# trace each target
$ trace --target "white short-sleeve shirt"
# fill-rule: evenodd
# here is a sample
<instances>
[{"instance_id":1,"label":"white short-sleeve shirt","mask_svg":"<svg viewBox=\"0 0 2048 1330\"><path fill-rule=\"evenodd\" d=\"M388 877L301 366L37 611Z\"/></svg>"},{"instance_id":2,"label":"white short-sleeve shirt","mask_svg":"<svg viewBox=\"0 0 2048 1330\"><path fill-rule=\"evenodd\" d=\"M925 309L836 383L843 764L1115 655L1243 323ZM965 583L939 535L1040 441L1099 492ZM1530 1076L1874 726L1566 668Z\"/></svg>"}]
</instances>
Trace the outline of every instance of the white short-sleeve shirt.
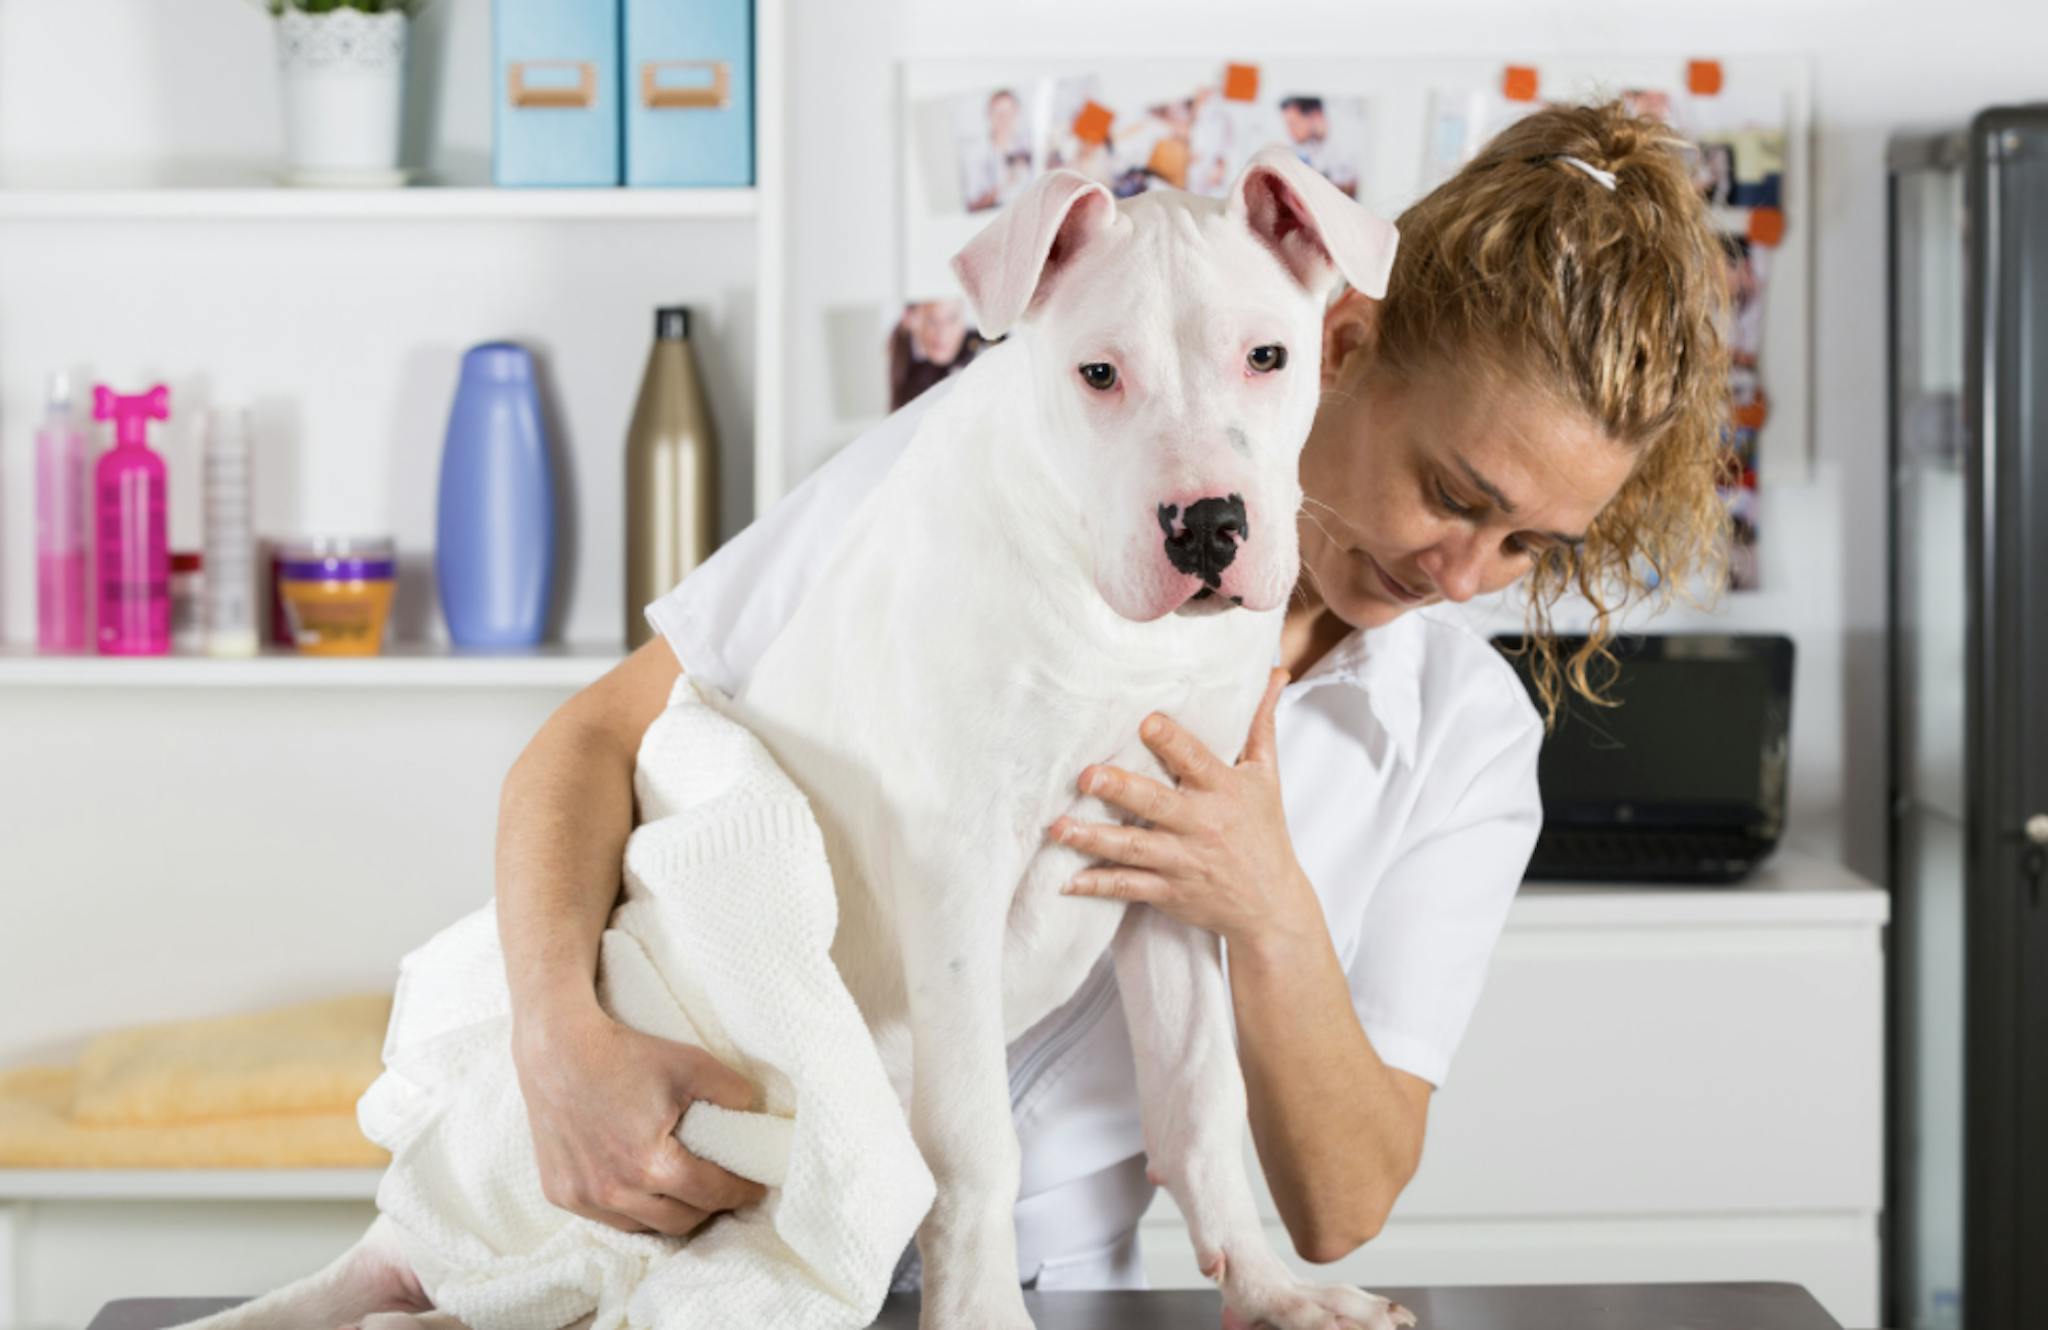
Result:
<instances>
[{"instance_id":1,"label":"white short-sleeve shirt","mask_svg":"<svg viewBox=\"0 0 2048 1330\"><path fill-rule=\"evenodd\" d=\"M1285 689L1275 717L1284 811L1296 855L1317 893L1363 1029L1383 1061L1440 1086L1480 992L1489 959L1541 823L1535 771L1542 724L1513 670L1473 630L1424 608L1374 630L1353 632ZM1023 1157L1018 1219L1020 1271L1039 1287L1142 1286L1135 1227L1149 1200L1132 1055L1107 956L1072 1000L1021 1036L1010 1050L1011 1091ZM847 446L646 611L687 672L735 695L811 584L851 512L904 449L925 409L955 386L947 380Z\"/></svg>"}]
</instances>

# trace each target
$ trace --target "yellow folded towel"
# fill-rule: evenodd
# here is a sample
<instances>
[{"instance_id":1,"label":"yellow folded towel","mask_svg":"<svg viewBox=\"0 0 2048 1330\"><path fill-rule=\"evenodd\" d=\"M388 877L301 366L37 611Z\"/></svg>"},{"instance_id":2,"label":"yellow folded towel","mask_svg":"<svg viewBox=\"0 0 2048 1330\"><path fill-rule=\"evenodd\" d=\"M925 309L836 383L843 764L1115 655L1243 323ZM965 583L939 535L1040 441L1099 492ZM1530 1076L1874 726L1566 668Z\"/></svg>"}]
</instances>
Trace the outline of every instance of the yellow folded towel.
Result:
<instances>
[{"instance_id":1,"label":"yellow folded towel","mask_svg":"<svg viewBox=\"0 0 2048 1330\"><path fill-rule=\"evenodd\" d=\"M112 1032L91 1040L81 1057L69 1116L78 1124L92 1126L152 1126L280 1114L345 1114L352 1120L356 1102L381 1071L381 1047L392 1004L389 993L308 1002L265 1012L164 1024Z\"/></svg>"},{"instance_id":2,"label":"yellow folded towel","mask_svg":"<svg viewBox=\"0 0 2048 1330\"><path fill-rule=\"evenodd\" d=\"M163 1125L88 1126L76 1122L68 1114L80 1077L69 1067L30 1067L0 1074L0 1167L167 1168L303 1167L383 1167L390 1157L362 1136L353 1111L254 1115Z\"/></svg>"}]
</instances>

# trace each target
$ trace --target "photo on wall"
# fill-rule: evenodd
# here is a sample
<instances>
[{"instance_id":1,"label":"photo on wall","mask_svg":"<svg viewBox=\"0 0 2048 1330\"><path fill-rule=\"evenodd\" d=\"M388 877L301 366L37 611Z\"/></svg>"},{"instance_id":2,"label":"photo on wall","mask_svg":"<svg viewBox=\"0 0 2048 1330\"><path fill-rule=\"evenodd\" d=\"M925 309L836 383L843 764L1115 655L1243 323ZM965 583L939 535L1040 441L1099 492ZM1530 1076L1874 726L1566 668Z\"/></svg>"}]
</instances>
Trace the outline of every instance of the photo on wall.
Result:
<instances>
[{"instance_id":1,"label":"photo on wall","mask_svg":"<svg viewBox=\"0 0 2048 1330\"><path fill-rule=\"evenodd\" d=\"M1299 158L1351 198L1358 198L1368 165L1370 143L1367 99L1356 97L1333 97L1304 93L1290 93L1279 98L1277 105L1282 132L1281 142L1292 149Z\"/></svg>"},{"instance_id":2,"label":"photo on wall","mask_svg":"<svg viewBox=\"0 0 2048 1330\"><path fill-rule=\"evenodd\" d=\"M951 100L957 155L960 205L968 214L994 211L1020 195L1038 171L1034 147L1034 88L1027 83L959 96Z\"/></svg>"},{"instance_id":3,"label":"photo on wall","mask_svg":"<svg viewBox=\"0 0 2048 1330\"><path fill-rule=\"evenodd\" d=\"M1258 147L1282 143L1390 220L1476 154L1493 136L1546 105L1594 103L1616 98L1670 126L1684 147L1687 168L1723 242L1729 301L1724 332L1729 349L1722 487L1734 540L1730 587L1749 591L1771 575L1762 544L1762 486L1803 479L1812 465L1811 307L1813 232L1802 229L1811 185L1812 73L1805 56L1769 53L1700 61L1701 52L1564 53L1510 66L1496 58L1296 56L1238 63L1259 53L1096 61L1004 56L906 61L903 76L898 274L886 316L868 306L847 345L846 377L864 382L878 405L971 362L976 344L952 330L958 311L935 318L918 306L959 296L947 261L992 214L966 211L961 184L961 120L993 143L988 104L998 89L1011 88L1037 169L1076 168L1124 198L1166 185L1220 197ZM886 346L890 369L877 374L874 352Z\"/></svg>"},{"instance_id":4,"label":"photo on wall","mask_svg":"<svg viewBox=\"0 0 2048 1330\"><path fill-rule=\"evenodd\" d=\"M1536 100L1509 99L1495 86L1475 87L1440 87L1429 90L1425 121L1426 129L1420 190L1425 193L1444 182L1483 148L1501 130L1544 105Z\"/></svg>"},{"instance_id":5,"label":"photo on wall","mask_svg":"<svg viewBox=\"0 0 2048 1330\"><path fill-rule=\"evenodd\" d=\"M1370 165L1369 98L1276 87L1257 90L1256 70L1218 63L1212 76L1189 79L1180 90L1156 80L1143 95L1120 96L1112 70L1076 71L1053 77L1022 77L909 106L911 141L928 170L943 159L948 185L922 192L922 206L935 220L972 218L977 225L1023 192L1042 170L1077 170L1125 199L1164 186L1220 198L1255 151L1270 144L1285 146L1350 197L1358 197ZM885 330L891 410L899 407L933 384L965 367L987 343L974 328L963 302L939 290L937 278L910 286Z\"/></svg>"},{"instance_id":6,"label":"photo on wall","mask_svg":"<svg viewBox=\"0 0 2048 1330\"><path fill-rule=\"evenodd\" d=\"M1635 114L1662 121L1681 137L1692 180L1720 230L1727 298L1721 331L1730 362L1719 490L1729 517L1728 591L1761 590L1759 460L1771 406L1763 374L1764 330L1773 254L1783 235L1784 126L1762 121L1769 113L1751 101L1710 93L1633 86L1619 95Z\"/></svg>"},{"instance_id":7,"label":"photo on wall","mask_svg":"<svg viewBox=\"0 0 2048 1330\"><path fill-rule=\"evenodd\" d=\"M886 336L889 384L889 410L897 410L938 382L964 369L990 343L972 326L965 302L957 297L907 303L891 323Z\"/></svg>"}]
</instances>

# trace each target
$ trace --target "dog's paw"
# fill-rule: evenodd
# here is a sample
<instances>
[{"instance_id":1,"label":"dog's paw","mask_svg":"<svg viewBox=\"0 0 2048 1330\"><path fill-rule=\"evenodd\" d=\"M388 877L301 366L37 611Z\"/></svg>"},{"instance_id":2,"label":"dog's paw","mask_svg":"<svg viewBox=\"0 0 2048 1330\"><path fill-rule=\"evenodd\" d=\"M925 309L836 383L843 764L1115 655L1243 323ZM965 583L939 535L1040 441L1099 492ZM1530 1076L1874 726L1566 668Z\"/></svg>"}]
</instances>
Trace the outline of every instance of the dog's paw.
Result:
<instances>
[{"instance_id":1,"label":"dog's paw","mask_svg":"<svg viewBox=\"0 0 2048 1330\"><path fill-rule=\"evenodd\" d=\"M1259 1281L1257 1285L1235 1289L1227 1274L1222 1282L1224 1301L1223 1330L1404 1330L1417 1324L1413 1312L1387 1299L1347 1285L1317 1286L1294 1281Z\"/></svg>"}]
</instances>

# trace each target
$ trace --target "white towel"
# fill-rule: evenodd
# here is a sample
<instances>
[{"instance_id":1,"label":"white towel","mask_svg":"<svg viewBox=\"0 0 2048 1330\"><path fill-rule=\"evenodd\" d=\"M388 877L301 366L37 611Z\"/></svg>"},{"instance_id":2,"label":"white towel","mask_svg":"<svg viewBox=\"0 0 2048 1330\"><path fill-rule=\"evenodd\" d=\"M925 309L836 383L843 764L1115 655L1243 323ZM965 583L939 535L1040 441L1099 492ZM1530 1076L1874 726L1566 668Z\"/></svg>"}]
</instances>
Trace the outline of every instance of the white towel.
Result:
<instances>
[{"instance_id":1,"label":"white towel","mask_svg":"<svg viewBox=\"0 0 2048 1330\"><path fill-rule=\"evenodd\" d=\"M684 678L641 745L635 782L643 821L626 846L625 895L602 939L599 997L609 1012L633 1028L703 1047L764 1089L765 1112L740 1114L699 1102L677 1130L684 1147L771 1188L761 1204L715 1218L688 1239L629 1234L570 1215L543 1199L523 1101L511 1062L509 1006L492 908L468 915L404 959L384 1052L385 1071L358 1104L362 1130L394 1155L376 1201L435 1304L476 1330L555 1330L594 1312L593 1330L758 1326L860 1329L877 1316L895 1263L931 1203L935 1190L860 1014L829 956L838 911L821 835L801 793L752 734L720 712L723 695Z\"/></svg>"}]
</instances>

